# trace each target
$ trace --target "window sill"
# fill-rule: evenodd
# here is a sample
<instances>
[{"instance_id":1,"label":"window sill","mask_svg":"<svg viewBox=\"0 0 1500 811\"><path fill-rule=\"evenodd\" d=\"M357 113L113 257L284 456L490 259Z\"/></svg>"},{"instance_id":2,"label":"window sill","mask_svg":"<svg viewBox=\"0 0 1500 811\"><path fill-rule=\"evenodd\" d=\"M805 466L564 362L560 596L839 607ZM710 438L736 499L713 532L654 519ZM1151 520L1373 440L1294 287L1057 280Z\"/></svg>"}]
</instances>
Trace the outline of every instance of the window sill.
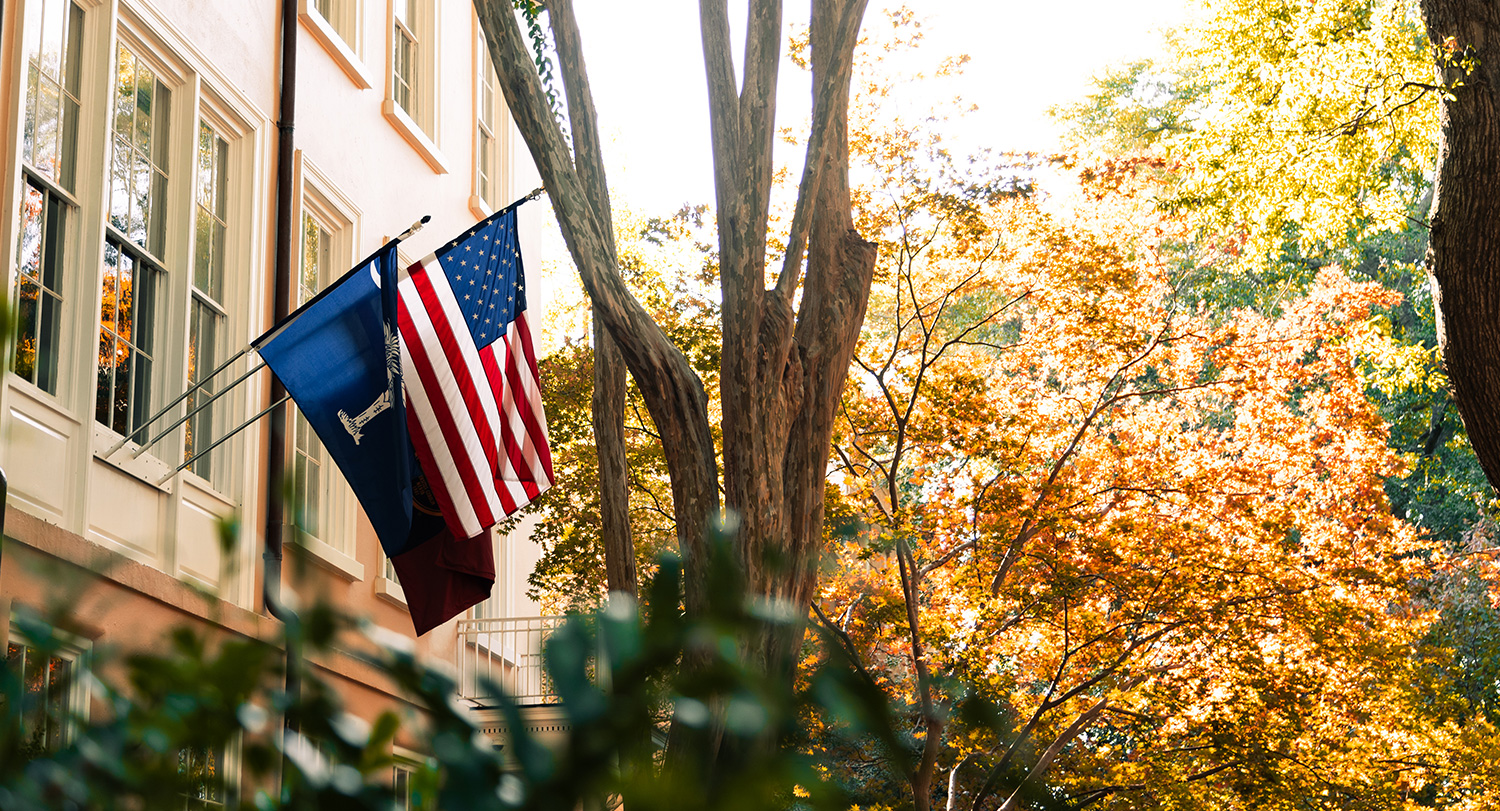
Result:
<instances>
[{"instance_id":1,"label":"window sill","mask_svg":"<svg viewBox=\"0 0 1500 811\"><path fill-rule=\"evenodd\" d=\"M446 174L450 172L448 164L438 147L405 111L391 99L387 98L382 103L382 113L392 125L437 174Z\"/></svg>"},{"instance_id":2,"label":"window sill","mask_svg":"<svg viewBox=\"0 0 1500 811\"><path fill-rule=\"evenodd\" d=\"M343 70L354 85L361 89L370 89L372 84L359 58L327 20L323 18L309 0L299 0L299 18L308 28L338 66Z\"/></svg>"},{"instance_id":3,"label":"window sill","mask_svg":"<svg viewBox=\"0 0 1500 811\"><path fill-rule=\"evenodd\" d=\"M401 607L406 607L408 604L404 594L404 589L395 580L380 576L375 579L375 590L378 597Z\"/></svg>"},{"instance_id":4,"label":"window sill","mask_svg":"<svg viewBox=\"0 0 1500 811\"><path fill-rule=\"evenodd\" d=\"M360 581L364 579L364 566L355 559L312 536L301 534L296 543L291 546L308 554L313 562L337 576L349 581ZM288 533L296 533L295 527L287 527Z\"/></svg>"},{"instance_id":5,"label":"window sill","mask_svg":"<svg viewBox=\"0 0 1500 811\"><path fill-rule=\"evenodd\" d=\"M476 194L470 196L468 202L468 206L471 212L477 219L481 220L485 219L493 214L495 210L480 196Z\"/></svg>"}]
</instances>

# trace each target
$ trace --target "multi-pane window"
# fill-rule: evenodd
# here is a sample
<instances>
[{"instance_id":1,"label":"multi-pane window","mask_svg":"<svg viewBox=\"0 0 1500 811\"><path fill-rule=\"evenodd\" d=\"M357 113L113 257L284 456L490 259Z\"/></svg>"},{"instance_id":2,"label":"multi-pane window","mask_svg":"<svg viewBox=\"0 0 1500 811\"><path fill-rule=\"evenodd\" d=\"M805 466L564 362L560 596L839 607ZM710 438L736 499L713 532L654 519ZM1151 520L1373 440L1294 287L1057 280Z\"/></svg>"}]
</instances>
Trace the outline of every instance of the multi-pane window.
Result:
<instances>
[{"instance_id":1,"label":"multi-pane window","mask_svg":"<svg viewBox=\"0 0 1500 811\"><path fill-rule=\"evenodd\" d=\"M197 172L197 198L195 210L194 263L187 358L188 385L196 385L219 365L226 313L224 305L228 143L205 121L199 126ZM213 442L213 407L201 411L188 422L184 452L184 460ZM210 382L192 391L187 401L189 413L214 394L214 390ZM210 455L206 455L193 462L192 471L205 478L211 475Z\"/></svg>"},{"instance_id":2,"label":"multi-pane window","mask_svg":"<svg viewBox=\"0 0 1500 811\"><path fill-rule=\"evenodd\" d=\"M393 12L392 71L392 98L412 119L421 123L417 102L418 63L420 42L415 31L419 28L416 14L420 10L414 7L422 0L392 0Z\"/></svg>"},{"instance_id":3,"label":"multi-pane window","mask_svg":"<svg viewBox=\"0 0 1500 811\"><path fill-rule=\"evenodd\" d=\"M70 0L39 0L27 4L23 38L27 90L23 104L22 159L22 195L19 208L16 290L17 342L12 366L17 375L52 393L56 393L62 308L62 270L66 228L77 209L70 196L75 183L80 81L80 53L83 11Z\"/></svg>"},{"instance_id":4,"label":"multi-pane window","mask_svg":"<svg viewBox=\"0 0 1500 811\"><path fill-rule=\"evenodd\" d=\"M355 26L357 19L355 0L314 0L313 5L317 12L352 50L356 45Z\"/></svg>"},{"instance_id":5,"label":"multi-pane window","mask_svg":"<svg viewBox=\"0 0 1500 811\"><path fill-rule=\"evenodd\" d=\"M110 189L104 251L96 405L96 420L122 434L129 434L149 416L154 356L156 286L164 268L161 258L165 241L168 138L170 91L150 67L125 45L120 46L114 73L113 137L108 169Z\"/></svg>"},{"instance_id":6,"label":"multi-pane window","mask_svg":"<svg viewBox=\"0 0 1500 811\"><path fill-rule=\"evenodd\" d=\"M180 750L178 754L178 772L185 778L188 789L185 806L190 809L220 808L225 806L224 792L223 751L217 747L194 746Z\"/></svg>"},{"instance_id":7,"label":"multi-pane window","mask_svg":"<svg viewBox=\"0 0 1500 811\"><path fill-rule=\"evenodd\" d=\"M499 113L501 106L497 103L496 72L482 37L479 44L481 56L479 62L476 146L476 193L491 208L498 208L498 172L500 164Z\"/></svg>"},{"instance_id":8,"label":"multi-pane window","mask_svg":"<svg viewBox=\"0 0 1500 811\"><path fill-rule=\"evenodd\" d=\"M326 512L325 495L327 463L326 452L302 413L294 409L294 443L293 452L295 503L301 505L296 514L297 525L307 535L329 541L325 533L323 517ZM330 279L332 243L330 231L311 215L304 213L302 225L302 245L298 282L298 305L311 300Z\"/></svg>"},{"instance_id":9,"label":"multi-pane window","mask_svg":"<svg viewBox=\"0 0 1500 811\"><path fill-rule=\"evenodd\" d=\"M21 703L21 755L28 759L46 755L59 749L67 743L70 717L74 708L73 694L76 662L74 657L59 652L46 654L26 644L13 641L7 644L6 667L21 677L23 689L19 697ZM0 697L0 709L4 709L4 699Z\"/></svg>"},{"instance_id":10,"label":"multi-pane window","mask_svg":"<svg viewBox=\"0 0 1500 811\"><path fill-rule=\"evenodd\" d=\"M405 763L398 761L392 768L392 788L394 796L394 806L397 811L409 811L414 808L412 780L415 771L412 764Z\"/></svg>"}]
</instances>

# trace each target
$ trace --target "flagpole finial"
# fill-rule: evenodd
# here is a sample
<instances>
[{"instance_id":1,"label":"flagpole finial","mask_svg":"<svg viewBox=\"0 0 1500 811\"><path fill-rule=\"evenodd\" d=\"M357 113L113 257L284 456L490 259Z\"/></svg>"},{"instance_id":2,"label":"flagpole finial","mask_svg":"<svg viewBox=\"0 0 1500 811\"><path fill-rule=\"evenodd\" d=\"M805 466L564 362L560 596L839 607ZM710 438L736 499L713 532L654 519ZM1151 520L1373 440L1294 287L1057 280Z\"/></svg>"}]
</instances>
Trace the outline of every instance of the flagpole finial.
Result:
<instances>
[{"instance_id":1,"label":"flagpole finial","mask_svg":"<svg viewBox=\"0 0 1500 811\"><path fill-rule=\"evenodd\" d=\"M413 235L422 229L431 219L431 215L424 215L420 220L414 223L405 231L396 237L396 240L403 240Z\"/></svg>"},{"instance_id":2,"label":"flagpole finial","mask_svg":"<svg viewBox=\"0 0 1500 811\"><path fill-rule=\"evenodd\" d=\"M545 193L545 187L541 187L539 186L523 198L523 201L532 201L538 199L541 195Z\"/></svg>"}]
</instances>

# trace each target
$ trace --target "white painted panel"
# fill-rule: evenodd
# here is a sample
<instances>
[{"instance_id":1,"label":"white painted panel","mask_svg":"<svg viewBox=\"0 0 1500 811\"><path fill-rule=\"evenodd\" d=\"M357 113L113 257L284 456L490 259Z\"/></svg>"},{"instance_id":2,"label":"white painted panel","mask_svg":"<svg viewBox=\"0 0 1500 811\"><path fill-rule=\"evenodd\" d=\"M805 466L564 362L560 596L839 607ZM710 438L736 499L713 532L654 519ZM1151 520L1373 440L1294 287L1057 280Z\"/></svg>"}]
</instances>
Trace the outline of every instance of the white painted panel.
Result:
<instances>
[{"instance_id":1,"label":"white painted panel","mask_svg":"<svg viewBox=\"0 0 1500 811\"><path fill-rule=\"evenodd\" d=\"M199 494L191 488L184 488L183 499L179 510L176 540L177 564L181 574L203 586L216 589L223 574L223 563L218 534L218 521L220 512L225 510L224 505L216 499Z\"/></svg>"},{"instance_id":2,"label":"white painted panel","mask_svg":"<svg viewBox=\"0 0 1500 811\"><path fill-rule=\"evenodd\" d=\"M165 547L164 528L160 521L162 492L136 478L96 459L90 466L90 497L88 507L89 537L156 568L163 568L162 554Z\"/></svg>"},{"instance_id":3,"label":"white painted panel","mask_svg":"<svg viewBox=\"0 0 1500 811\"><path fill-rule=\"evenodd\" d=\"M71 456L68 452L68 435L13 407L10 416L10 432L6 465L12 496L27 503L31 512L59 524L63 523L63 513L72 496L71 483L67 470Z\"/></svg>"}]
</instances>

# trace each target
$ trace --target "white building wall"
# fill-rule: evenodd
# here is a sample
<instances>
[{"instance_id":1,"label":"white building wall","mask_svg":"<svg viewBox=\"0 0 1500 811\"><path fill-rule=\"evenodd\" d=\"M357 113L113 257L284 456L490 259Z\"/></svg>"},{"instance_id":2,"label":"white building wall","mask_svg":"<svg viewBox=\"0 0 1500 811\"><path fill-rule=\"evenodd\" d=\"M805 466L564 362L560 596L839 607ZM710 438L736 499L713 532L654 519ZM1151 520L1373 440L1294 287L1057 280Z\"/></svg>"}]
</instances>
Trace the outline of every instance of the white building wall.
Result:
<instances>
[{"instance_id":1,"label":"white building wall","mask_svg":"<svg viewBox=\"0 0 1500 811\"><path fill-rule=\"evenodd\" d=\"M183 428L136 458L133 443L109 455L122 436L94 419L103 257L106 246L115 62L122 44L143 55L171 90L164 271L157 304L152 405L166 404L185 389L194 250L196 134L204 121L229 140L225 310L219 357L223 358L269 327L274 238L279 61L279 4L270 0L71 0L83 13L78 171L61 259L64 278L59 376L50 391L9 373L0 389L0 464L11 477L10 502L40 519L249 608L256 607L263 536L266 426L259 422L215 452L213 477L167 473L183 458ZM329 222L339 273L426 214L431 224L403 245L403 257L416 260L475 222L489 207L476 196L477 21L466 0L410 0L429 60L421 63L426 123L401 112L392 101L393 0L288 0L300 3L296 122L297 224L306 210ZM314 556L354 611L373 612L381 623L401 631L403 614L373 534L345 492L330 491L329 542L312 544ZM27 13L69 0L6 0L3 42L5 121L0 251L8 291L16 290L28 62L24 47ZM238 424L267 405L265 371L214 406L218 431ZM507 610L524 608L525 580L536 557L529 541L503 555L501 594ZM509 120L502 122L500 205L531 189L517 185ZM538 212L527 211L522 224L528 264L537 269ZM226 556L218 540L218 520L238 515L238 550ZM532 319L545 318L545 303L536 302ZM338 19L330 23L316 9L322 4ZM247 368L245 358L222 381Z\"/></svg>"}]
</instances>

